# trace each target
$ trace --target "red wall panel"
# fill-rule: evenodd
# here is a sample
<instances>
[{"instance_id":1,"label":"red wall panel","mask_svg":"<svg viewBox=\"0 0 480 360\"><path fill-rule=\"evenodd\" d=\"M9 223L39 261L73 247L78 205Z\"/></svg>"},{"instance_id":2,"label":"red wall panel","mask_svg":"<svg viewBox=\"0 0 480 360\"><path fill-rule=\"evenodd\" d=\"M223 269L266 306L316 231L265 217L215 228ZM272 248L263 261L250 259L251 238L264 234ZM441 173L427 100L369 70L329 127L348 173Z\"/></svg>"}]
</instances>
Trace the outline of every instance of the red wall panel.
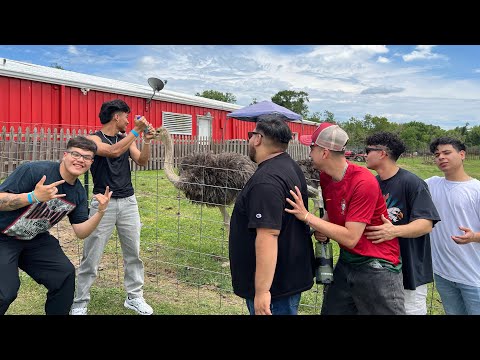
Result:
<instances>
[{"instance_id":1,"label":"red wall panel","mask_svg":"<svg viewBox=\"0 0 480 360\"><path fill-rule=\"evenodd\" d=\"M29 124L32 128L36 127L40 127L42 124L42 84L38 82L32 82L32 115L31 119L22 119L22 126L29 126L24 124ZM43 123L48 123L48 121L44 120Z\"/></svg>"},{"instance_id":2,"label":"red wall panel","mask_svg":"<svg viewBox=\"0 0 480 360\"><path fill-rule=\"evenodd\" d=\"M59 124L54 124L52 120L52 85L48 84L43 84L42 82L41 87L41 94L42 100L41 113L41 117L40 121L41 121L43 126L44 124L46 127L48 123L54 126L58 125Z\"/></svg>"},{"instance_id":3,"label":"red wall panel","mask_svg":"<svg viewBox=\"0 0 480 360\"><path fill-rule=\"evenodd\" d=\"M60 114L61 110L60 103L60 95L61 97L60 85L52 85L49 90L50 94L51 104L50 110L51 114L50 116L51 120L51 123L56 125L56 127L60 127Z\"/></svg>"},{"instance_id":4,"label":"red wall panel","mask_svg":"<svg viewBox=\"0 0 480 360\"><path fill-rule=\"evenodd\" d=\"M0 126L6 126L8 130L10 126L9 115L9 100L10 96L9 85L9 79L5 77L0 77Z\"/></svg>"},{"instance_id":5,"label":"red wall panel","mask_svg":"<svg viewBox=\"0 0 480 360\"><path fill-rule=\"evenodd\" d=\"M23 80L21 80L20 85L20 118L23 122L23 119L27 119L30 121L32 117L32 106L31 81Z\"/></svg>"},{"instance_id":6,"label":"red wall panel","mask_svg":"<svg viewBox=\"0 0 480 360\"><path fill-rule=\"evenodd\" d=\"M210 112L212 119L212 140L231 139L247 139L247 131L252 131L256 125L252 122L248 122L227 118L228 111L162 101L152 100L147 107L147 98L143 98L91 90L84 95L80 89L62 85L57 85L33 81L0 76L0 119L1 125L19 127L46 127L93 131L99 129L101 125L98 115L101 106L104 102L118 98L124 100L131 107L130 123L127 130L133 129L135 115L143 115L156 129L162 125L162 112L169 112L192 115L192 135L197 136L197 116L203 116ZM300 135L312 133L316 126L289 122L290 129Z\"/></svg>"},{"instance_id":7,"label":"red wall panel","mask_svg":"<svg viewBox=\"0 0 480 360\"><path fill-rule=\"evenodd\" d=\"M11 79L9 85L10 98L9 101L9 109L8 116L10 121L15 128L19 127L21 122L20 105L20 79Z\"/></svg>"}]
</instances>

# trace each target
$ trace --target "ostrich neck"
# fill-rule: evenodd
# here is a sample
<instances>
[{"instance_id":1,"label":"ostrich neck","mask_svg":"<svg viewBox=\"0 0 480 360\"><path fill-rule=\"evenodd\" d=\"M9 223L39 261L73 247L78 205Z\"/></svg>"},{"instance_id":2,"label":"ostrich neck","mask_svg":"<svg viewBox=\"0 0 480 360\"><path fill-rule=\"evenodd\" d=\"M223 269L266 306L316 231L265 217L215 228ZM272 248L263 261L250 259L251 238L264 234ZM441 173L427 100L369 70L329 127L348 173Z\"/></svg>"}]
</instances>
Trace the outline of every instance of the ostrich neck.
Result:
<instances>
[{"instance_id":1,"label":"ostrich neck","mask_svg":"<svg viewBox=\"0 0 480 360\"><path fill-rule=\"evenodd\" d=\"M166 129L161 129L164 130L160 134L160 140L164 143L165 147L165 155L164 170L167 177L172 183L177 183L181 178L174 172L173 161L173 141L169 133Z\"/></svg>"}]
</instances>

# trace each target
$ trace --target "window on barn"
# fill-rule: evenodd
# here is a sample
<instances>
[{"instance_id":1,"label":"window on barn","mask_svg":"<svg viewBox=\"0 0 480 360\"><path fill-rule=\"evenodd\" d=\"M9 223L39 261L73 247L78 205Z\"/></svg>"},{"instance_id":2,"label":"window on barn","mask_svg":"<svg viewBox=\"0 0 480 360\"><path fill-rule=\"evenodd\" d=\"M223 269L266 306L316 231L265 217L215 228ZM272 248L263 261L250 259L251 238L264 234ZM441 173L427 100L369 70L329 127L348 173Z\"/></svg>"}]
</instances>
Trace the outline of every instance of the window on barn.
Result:
<instances>
[{"instance_id":1,"label":"window on barn","mask_svg":"<svg viewBox=\"0 0 480 360\"><path fill-rule=\"evenodd\" d=\"M192 135L192 115L186 114L181 114L169 112L162 112L162 126L166 128L171 134L186 135Z\"/></svg>"}]
</instances>

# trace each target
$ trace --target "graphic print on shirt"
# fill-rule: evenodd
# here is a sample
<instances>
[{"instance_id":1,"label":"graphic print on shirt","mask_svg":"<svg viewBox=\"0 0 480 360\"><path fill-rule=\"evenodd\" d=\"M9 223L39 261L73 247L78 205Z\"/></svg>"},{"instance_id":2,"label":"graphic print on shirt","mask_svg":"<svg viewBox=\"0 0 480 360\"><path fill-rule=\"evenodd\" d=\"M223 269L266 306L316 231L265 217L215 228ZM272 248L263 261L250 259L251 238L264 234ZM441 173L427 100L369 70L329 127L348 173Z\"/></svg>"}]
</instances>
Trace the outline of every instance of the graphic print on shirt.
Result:
<instances>
[{"instance_id":1,"label":"graphic print on shirt","mask_svg":"<svg viewBox=\"0 0 480 360\"><path fill-rule=\"evenodd\" d=\"M9 236L15 237L21 240L30 240L40 233L48 231L53 226L57 223L73 210L77 206L62 199L56 198L45 202L33 204L28 208L28 210L19 217L10 225L5 229L3 233Z\"/></svg>"},{"instance_id":2,"label":"graphic print on shirt","mask_svg":"<svg viewBox=\"0 0 480 360\"><path fill-rule=\"evenodd\" d=\"M383 196L386 202L388 215L393 224L403 219L404 215L399 207L395 206L397 205L402 206L398 204L398 200L391 198L389 193L385 195L383 195Z\"/></svg>"}]
</instances>

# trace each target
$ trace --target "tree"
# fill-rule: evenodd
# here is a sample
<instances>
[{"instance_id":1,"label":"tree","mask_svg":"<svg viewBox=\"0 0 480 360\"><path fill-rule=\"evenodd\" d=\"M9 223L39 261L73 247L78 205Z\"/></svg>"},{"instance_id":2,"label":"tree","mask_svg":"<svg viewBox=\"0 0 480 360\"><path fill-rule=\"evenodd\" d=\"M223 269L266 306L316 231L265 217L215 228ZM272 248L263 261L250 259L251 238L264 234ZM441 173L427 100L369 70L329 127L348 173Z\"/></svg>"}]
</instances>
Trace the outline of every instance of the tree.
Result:
<instances>
[{"instance_id":1,"label":"tree","mask_svg":"<svg viewBox=\"0 0 480 360\"><path fill-rule=\"evenodd\" d=\"M395 132L395 127L394 123L390 123L386 117L383 117L373 116L370 120L373 127L372 129L372 133L381 132Z\"/></svg>"},{"instance_id":2,"label":"tree","mask_svg":"<svg viewBox=\"0 0 480 360\"><path fill-rule=\"evenodd\" d=\"M314 112L314 113L306 119L309 121L320 123L321 121L321 113L319 112Z\"/></svg>"},{"instance_id":3,"label":"tree","mask_svg":"<svg viewBox=\"0 0 480 360\"><path fill-rule=\"evenodd\" d=\"M204 90L201 94L196 92L195 96L198 96L215 100L231 103L236 103L236 97L232 94L228 92L227 93L223 93L215 90Z\"/></svg>"},{"instance_id":4,"label":"tree","mask_svg":"<svg viewBox=\"0 0 480 360\"><path fill-rule=\"evenodd\" d=\"M331 112L327 110L325 110L324 113L324 122L328 122L331 123L336 124L336 122L335 118L334 113Z\"/></svg>"},{"instance_id":5,"label":"tree","mask_svg":"<svg viewBox=\"0 0 480 360\"><path fill-rule=\"evenodd\" d=\"M407 123L400 125L399 135L405 143L408 151L415 151L420 150L427 149L432 139L437 137L444 136L445 132L438 126L432 125L428 125L421 122L416 121L412 121Z\"/></svg>"},{"instance_id":6,"label":"tree","mask_svg":"<svg viewBox=\"0 0 480 360\"><path fill-rule=\"evenodd\" d=\"M252 100L252 101L249 105L257 104L258 102L256 97L255 96Z\"/></svg>"},{"instance_id":7,"label":"tree","mask_svg":"<svg viewBox=\"0 0 480 360\"><path fill-rule=\"evenodd\" d=\"M301 91L284 90L280 91L271 98L272 102L284 107L296 113L301 115L305 120L308 116L308 106L305 102L309 102L308 93Z\"/></svg>"},{"instance_id":8,"label":"tree","mask_svg":"<svg viewBox=\"0 0 480 360\"><path fill-rule=\"evenodd\" d=\"M466 124L464 126L460 127L455 127L454 129L455 133L459 133L462 137L464 137L466 136L468 131L468 127L469 123L467 121Z\"/></svg>"},{"instance_id":9,"label":"tree","mask_svg":"<svg viewBox=\"0 0 480 360\"><path fill-rule=\"evenodd\" d=\"M349 120L339 125L348 133L349 137L348 145L349 149L357 149L365 147L365 138L366 140L368 130L366 122L361 120L354 117L351 117Z\"/></svg>"},{"instance_id":10,"label":"tree","mask_svg":"<svg viewBox=\"0 0 480 360\"><path fill-rule=\"evenodd\" d=\"M467 133L465 144L466 143L468 147L477 146L480 144L480 126L473 126Z\"/></svg>"},{"instance_id":11,"label":"tree","mask_svg":"<svg viewBox=\"0 0 480 360\"><path fill-rule=\"evenodd\" d=\"M63 70L65 69L60 65L57 63L52 63L50 66L50 67Z\"/></svg>"}]
</instances>

